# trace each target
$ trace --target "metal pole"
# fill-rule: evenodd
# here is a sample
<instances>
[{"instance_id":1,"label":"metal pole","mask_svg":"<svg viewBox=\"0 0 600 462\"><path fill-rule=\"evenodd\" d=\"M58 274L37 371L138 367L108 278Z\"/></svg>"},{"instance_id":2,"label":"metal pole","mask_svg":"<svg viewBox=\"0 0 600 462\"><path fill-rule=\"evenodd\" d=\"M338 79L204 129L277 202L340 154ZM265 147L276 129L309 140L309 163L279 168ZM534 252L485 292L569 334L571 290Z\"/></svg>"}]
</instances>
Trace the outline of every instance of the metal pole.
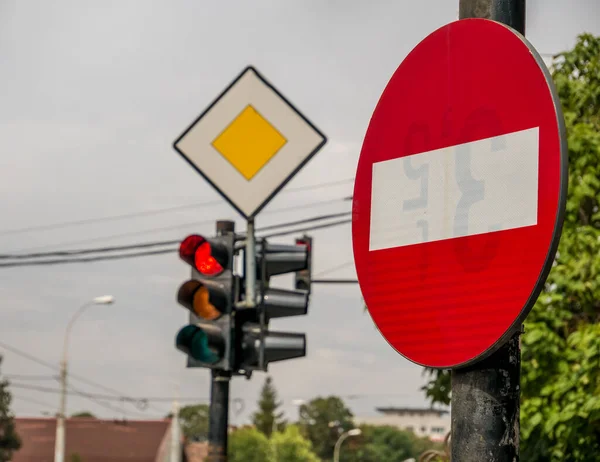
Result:
<instances>
[{"instance_id":1,"label":"metal pole","mask_svg":"<svg viewBox=\"0 0 600 462\"><path fill-rule=\"evenodd\" d=\"M520 331L496 352L485 360L469 368L453 370L451 378L452 399L451 420L451 460L463 462L480 462L484 460L499 462L515 462L519 460L520 407L519 403L520 391Z\"/></svg>"},{"instance_id":2,"label":"metal pole","mask_svg":"<svg viewBox=\"0 0 600 462\"><path fill-rule=\"evenodd\" d=\"M246 286L245 291L246 305L249 307L254 307L256 299L256 259L255 236L254 219L250 218L247 223L246 244L246 263L245 274Z\"/></svg>"},{"instance_id":3,"label":"metal pole","mask_svg":"<svg viewBox=\"0 0 600 462\"><path fill-rule=\"evenodd\" d=\"M484 18L493 20L508 25L525 36L526 0L459 0L459 19L474 18Z\"/></svg>"},{"instance_id":4,"label":"metal pole","mask_svg":"<svg viewBox=\"0 0 600 462\"><path fill-rule=\"evenodd\" d=\"M65 424L66 402L67 372L67 364L63 354L63 359L60 364L60 398L59 411L57 417L55 441L55 449L54 462L64 462L65 446Z\"/></svg>"},{"instance_id":5,"label":"metal pole","mask_svg":"<svg viewBox=\"0 0 600 462\"><path fill-rule=\"evenodd\" d=\"M335 445L334 450L334 462L339 462L339 454L341 446L341 445L346 438L348 438L349 434L350 433L346 432L339 437Z\"/></svg>"},{"instance_id":6,"label":"metal pole","mask_svg":"<svg viewBox=\"0 0 600 462\"><path fill-rule=\"evenodd\" d=\"M483 460L493 460L497 462L515 462L519 461L520 409L520 369L521 363L520 342L521 328L519 328L507 342L488 358L470 367L452 371L451 382L452 395L451 426L451 460L463 462L479 462ZM459 0L459 19L479 17L494 20L507 25L525 35L526 0Z\"/></svg>"},{"instance_id":7,"label":"metal pole","mask_svg":"<svg viewBox=\"0 0 600 462\"><path fill-rule=\"evenodd\" d=\"M173 415L171 421L171 438L170 455L169 462L181 462L181 445L180 436L179 413L179 405L177 401L173 401Z\"/></svg>"},{"instance_id":8,"label":"metal pole","mask_svg":"<svg viewBox=\"0 0 600 462\"><path fill-rule=\"evenodd\" d=\"M79 308L77 312L73 315L68 324L65 332L62 355L62 359L60 363L60 401L56 429L54 462L65 462L66 431L65 424L67 385L68 343L72 328L75 322L85 310L94 303L86 303Z\"/></svg>"},{"instance_id":9,"label":"metal pole","mask_svg":"<svg viewBox=\"0 0 600 462\"><path fill-rule=\"evenodd\" d=\"M338 439L334 447L334 459L333 457L334 462L339 462L339 455L341 446L344 440L351 436L357 436L361 434L362 433L360 429L356 428L349 430L341 435ZM331 422L330 425L331 427Z\"/></svg>"},{"instance_id":10,"label":"metal pole","mask_svg":"<svg viewBox=\"0 0 600 462\"><path fill-rule=\"evenodd\" d=\"M212 370L211 396L209 422L209 447L208 462L226 462L228 459L227 455L228 433L228 416L229 394L229 388L231 376L229 372L217 370Z\"/></svg>"}]
</instances>

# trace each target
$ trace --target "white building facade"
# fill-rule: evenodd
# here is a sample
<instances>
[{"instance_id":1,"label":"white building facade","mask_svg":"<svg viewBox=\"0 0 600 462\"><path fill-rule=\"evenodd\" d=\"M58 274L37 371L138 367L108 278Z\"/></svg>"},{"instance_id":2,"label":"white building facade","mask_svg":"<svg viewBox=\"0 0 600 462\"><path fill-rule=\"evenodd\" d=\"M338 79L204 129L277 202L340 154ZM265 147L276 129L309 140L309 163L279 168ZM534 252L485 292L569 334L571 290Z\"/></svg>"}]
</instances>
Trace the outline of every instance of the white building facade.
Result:
<instances>
[{"instance_id":1,"label":"white building facade","mask_svg":"<svg viewBox=\"0 0 600 462\"><path fill-rule=\"evenodd\" d=\"M383 425L393 426L402 430L411 431L416 435L420 437L427 437L434 441L441 441L445 438L446 434L450 432L451 424L449 411L445 410L425 408L398 408L391 407L387 408L375 408L381 415L370 417L357 417L353 420L358 424Z\"/></svg>"}]
</instances>

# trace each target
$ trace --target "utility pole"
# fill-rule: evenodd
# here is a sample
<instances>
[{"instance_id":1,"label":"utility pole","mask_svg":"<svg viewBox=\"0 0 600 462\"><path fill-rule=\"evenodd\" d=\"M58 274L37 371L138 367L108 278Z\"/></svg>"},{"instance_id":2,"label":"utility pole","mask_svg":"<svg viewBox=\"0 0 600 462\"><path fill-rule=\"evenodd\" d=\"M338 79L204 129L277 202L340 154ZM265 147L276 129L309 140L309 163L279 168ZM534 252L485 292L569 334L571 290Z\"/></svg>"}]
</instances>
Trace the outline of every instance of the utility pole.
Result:
<instances>
[{"instance_id":1,"label":"utility pole","mask_svg":"<svg viewBox=\"0 0 600 462\"><path fill-rule=\"evenodd\" d=\"M179 413L179 405L177 401L173 401L173 415L171 421L171 436L170 455L169 462L181 462L181 438L180 434Z\"/></svg>"},{"instance_id":2,"label":"utility pole","mask_svg":"<svg viewBox=\"0 0 600 462\"><path fill-rule=\"evenodd\" d=\"M211 386L210 399L209 422L209 447L208 462L227 462L228 431L229 403L229 393L231 376L231 372L215 369L211 370ZM217 235L222 235L226 233L235 231L235 223L231 221L217 221L216 226L216 231Z\"/></svg>"},{"instance_id":3,"label":"utility pole","mask_svg":"<svg viewBox=\"0 0 600 462\"><path fill-rule=\"evenodd\" d=\"M521 359L520 344L521 326L506 343L486 359L470 367L453 370L451 374L452 404L451 429L451 460L463 462L479 462L483 460L492 460L496 462L515 462L519 460L520 408L520 373ZM474 18L486 18L505 24L525 35L525 9L526 0L459 0L459 19Z\"/></svg>"}]
</instances>

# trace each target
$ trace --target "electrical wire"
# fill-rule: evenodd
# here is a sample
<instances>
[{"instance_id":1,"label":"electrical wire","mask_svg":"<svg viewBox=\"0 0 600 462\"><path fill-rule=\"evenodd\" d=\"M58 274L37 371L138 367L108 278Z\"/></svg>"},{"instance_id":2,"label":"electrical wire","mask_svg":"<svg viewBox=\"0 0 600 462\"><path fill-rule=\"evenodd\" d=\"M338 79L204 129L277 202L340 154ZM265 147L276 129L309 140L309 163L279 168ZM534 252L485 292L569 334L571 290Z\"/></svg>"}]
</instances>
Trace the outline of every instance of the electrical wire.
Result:
<instances>
[{"instance_id":1,"label":"electrical wire","mask_svg":"<svg viewBox=\"0 0 600 462\"><path fill-rule=\"evenodd\" d=\"M151 251L146 251L114 255L104 255L92 257L70 259L66 258L49 260L44 260L4 263L0 263L0 268L7 268L27 266L43 266L74 263L87 263L111 260L118 260L142 257L147 256L153 256L176 252L178 248L170 248ZM309 227L299 228L286 231L258 236L261 238L267 238L278 237L310 231L324 229L350 223L352 219L347 219Z\"/></svg>"},{"instance_id":2,"label":"electrical wire","mask_svg":"<svg viewBox=\"0 0 600 462\"><path fill-rule=\"evenodd\" d=\"M328 274L338 270L341 269L354 265L354 260L350 260L330 268L320 271L316 273L311 277L316 278L317 278L326 274Z\"/></svg>"},{"instance_id":3,"label":"electrical wire","mask_svg":"<svg viewBox=\"0 0 600 462\"><path fill-rule=\"evenodd\" d=\"M158 241L134 244L74 250L70 250L47 252L42 252L26 254L0 254L0 259L31 259L55 256L59 257L83 255L97 253L108 253L116 251L131 250L179 244L181 240L167 240L163 241ZM343 212L341 213L327 214L303 219L295 221L288 222L261 227L260 231L275 229L313 222L336 218L349 215L351 212Z\"/></svg>"},{"instance_id":4,"label":"electrical wire","mask_svg":"<svg viewBox=\"0 0 600 462\"><path fill-rule=\"evenodd\" d=\"M90 386L92 386L117 396L124 397L134 402L137 408L141 410L147 409L148 405L142 401L134 398L128 397L119 391L110 387L103 385L81 376L69 373L69 378L77 380ZM31 361L51 369L57 372L61 370L56 366L24 351L7 344L7 343L0 341L0 347L17 355L30 360Z\"/></svg>"},{"instance_id":5,"label":"electrical wire","mask_svg":"<svg viewBox=\"0 0 600 462\"><path fill-rule=\"evenodd\" d=\"M171 245L180 241L158 241L151 242L91 249L84 249L68 251L52 252L14 256L6 255L1 255L0 258L9 259L35 259L32 261L21 261L4 263L0 263L0 268L27 266L40 266L73 263L86 263L107 260L125 259L146 256L160 255L177 251L177 248L172 248L113 255L105 255L81 258L62 258L46 260L34 260L38 258L45 258L51 256L64 256L82 255L94 253L105 253L124 250L131 250L141 248L145 248ZM343 213L329 214L308 218L301 220L272 225L256 230L261 231L289 227L310 222L320 221L343 216L348 216L352 212L341 212ZM308 227L296 228L282 232L265 235L261 235L262 238L267 238L292 234L314 230L323 229L348 223L352 220L348 219Z\"/></svg>"},{"instance_id":6,"label":"electrical wire","mask_svg":"<svg viewBox=\"0 0 600 462\"><path fill-rule=\"evenodd\" d=\"M50 409L54 409L56 406L28 397L24 397L19 395L16 395L11 393L11 395L14 400L18 400L38 405L46 407Z\"/></svg>"},{"instance_id":7,"label":"electrical wire","mask_svg":"<svg viewBox=\"0 0 600 462\"><path fill-rule=\"evenodd\" d=\"M176 252L178 248L174 248L170 249L164 249L152 251L136 252L127 254L111 255L71 259L58 259L38 261L31 261L8 263L4 263L0 264L0 268L18 267L27 266L43 266L73 263L88 263L100 261L115 260L134 258L146 256L152 256Z\"/></svg>"},{"instance_id":8,"label":"electrical wire","mask_svg":"<svg viewBox=\"0 0 600 462\"><path fill-rule=\"evenodd\" d=\"M95 397L87 393L82 392L69 385L66 387L69 388L76 394L91 401L104 408L110 410L119 414L130 416L135 416L142 417L146 419L149 417L158 418L164 418L165 414L161 416L157 416L145 414L128 410L116 408L108 404L101 401ZM123 399L122 402L126 402Z\"/></svg>"},{"instance_id":9,"label":"electrical wire","mask_svg":"<svg viewBox=\"0 0 600 462\"><path fill-rule=\"evenodd\" d=\"M121 396L116 396L85 392L75 388L71 385L67 386L72 390L67 392L68 395L75 395L90 399L117 402L146 401L144 402L170 402L174 401L187 402L208 402L210 399L203 397L153 397L133 398ZM10 387L54 394L60 394L61 390L57 388L20 383L16 383L10 382Z\"/></svg>"},{"instance_id":10,"label":"electrical wire","mask_svg":"<svg viewBox=\"0 0 600 462\"><path fill-rule=\"evenodd\" d=\"M105 241L119 238L137 235L150 234L177 229L186 228L199 226L214 223L215 220L206 220L162 227L143 230L132 231L104 236L60 243L51 245L39 246L31 247L18 250L15 254L19 254L22 252L43 250L58 247L62 247L88 243ZM313 208L325 205L343 202L350 200L352 196L345 196L345 197L312 202L295 206L279 208L262 212L261 215L266 215L305 209Z\"/></svg>"},{"instance_id":11,"label":"electrical wire","mask_svg":"<svg viewBox=\"0 0 600 462\"><path fill-rule=\"evenodd\" d=\"M3 376L11 380L45 380L43 381L51 380L55 380L57 376L43 375L37 375L17 374L3 374Z\"/></svg>"},{"instance_id":12,"label":"electrical wire","mask_svg":"<svg viewBox=\"0 0 600 462\"><path fill-rule=\"evenodd\" d=\"M325 224L317 225L309 227L301 228L296 229L288 231L280 232L264 235L258 236L265 239L269 238L285 236L298 233L317 230L338 226L345 224L351 223L352 219L347 219L345 220L341 220ZM348 212L349 215L352 212Z\"/></svg>"},{"instance_id":13,"label":"electrical wire","mask_svg":"<svg viewBox=\"0 0 600 462\"><path fill-rule=\"evenodd\" d=\"M176 206L130 213L102 217L77 220L63 222L46 225L19 228L4 230L0 230L0 235L8 235L20 233L27 233L41 231L46 231L103 222L116 221L125 219L156 215L176 211L189 209L224 204L222 199ZM313 190L352 182L353 178L330 182L287 189L281 193L286 193Z\"/></svg>"}]
</instances>

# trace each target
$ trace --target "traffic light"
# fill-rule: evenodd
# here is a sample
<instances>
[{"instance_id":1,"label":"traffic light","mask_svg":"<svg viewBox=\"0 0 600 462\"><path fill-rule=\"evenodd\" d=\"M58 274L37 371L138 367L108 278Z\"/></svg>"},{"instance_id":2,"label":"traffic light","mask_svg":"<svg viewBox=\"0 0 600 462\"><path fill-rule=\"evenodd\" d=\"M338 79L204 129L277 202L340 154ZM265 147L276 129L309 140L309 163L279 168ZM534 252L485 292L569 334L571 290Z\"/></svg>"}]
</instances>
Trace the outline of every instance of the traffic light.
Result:
<instances>
[{"instance_id":1,"label":"traffic light","mask_svg":"<svg viewBox=\"0 0 600 462\"><path fill-rule=\"evenodd\" d=\"M176 347L188 355L188 367L204 367L227 370L231 368L232 319L233 307L238 296L237 278L233 275L233 264L235 237L231 231L210 239L197 235L190 235L181 242L179 252L180 258L192 267L191 279L183 283L177 292L177 301L191 312L189 324L181 329L176 337Z\"/></svg>"},{"instance_id":2,"label":"traffic light","mask_svg":"<svg viewBox=\"0 0 600 462\"><path fill-rule=\"evenodd\" d=\"M308 314L309 292L305 290L290 290L271 287L270 280L272 276L303 271L309 268L310 248L304 244L289 245L273 244L263 240L256 243L256 261L258 294L255 307L251 309L237 309L236 314L236 369L245 371L260 370L266 371L269 363L306 356L306 339L303 333L280 332L268 330L270 319Z\"/></svg>"},{"instance_id":3,"label":"traffic light","mask_svg":"<svg viewBox=\"0 0 600 462\"><path fill-rule=\"evenodd\" d=\"M312 237L305 235L300 238L296 239L296 245L302 245L306 246L307 250L307 265L306 269L300 270L295 273L295 289L306 290L309 294L311 290L312 272Z\"/></svg>"}]
</instances>

